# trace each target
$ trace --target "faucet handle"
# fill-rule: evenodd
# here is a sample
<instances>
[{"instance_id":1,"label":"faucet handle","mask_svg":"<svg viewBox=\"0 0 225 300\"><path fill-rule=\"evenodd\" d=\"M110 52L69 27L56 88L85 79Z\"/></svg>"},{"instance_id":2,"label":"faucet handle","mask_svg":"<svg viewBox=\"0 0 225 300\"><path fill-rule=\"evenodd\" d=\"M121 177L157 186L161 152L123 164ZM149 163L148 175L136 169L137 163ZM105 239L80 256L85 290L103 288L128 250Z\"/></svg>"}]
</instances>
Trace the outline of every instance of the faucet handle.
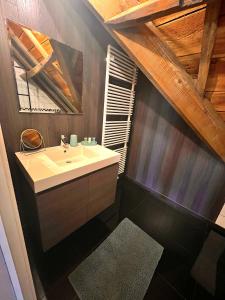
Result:
<instances>
[{"instance_id":1,"label":"faucet handle","mask_svg":"<svg viewBox=\"0 0 225 300\"><path fill-rule=\"evenodd\" d=\"M65 145L67 143L67 139L65 135L61 135L61 140Z\"/></svg>"}]
</instances>

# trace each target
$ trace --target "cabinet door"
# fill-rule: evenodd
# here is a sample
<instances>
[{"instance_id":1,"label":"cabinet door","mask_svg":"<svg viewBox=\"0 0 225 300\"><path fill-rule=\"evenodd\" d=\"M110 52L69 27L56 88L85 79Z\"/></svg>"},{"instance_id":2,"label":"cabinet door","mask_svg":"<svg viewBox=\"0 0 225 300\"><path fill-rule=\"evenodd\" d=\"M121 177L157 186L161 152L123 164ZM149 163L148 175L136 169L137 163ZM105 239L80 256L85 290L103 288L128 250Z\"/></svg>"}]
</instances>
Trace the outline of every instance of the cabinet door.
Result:
<instances>
[{"instance_id":1,"label":"cabinet door","mask_svg":"<svg viewBox=\"0 0 225 300\"><path fill-rule=\"evenodd\" d=\"M92 218L104 210L111 205L112 205L115 199L117 181L118 169L118 163L113 165L105 168L94 173L89 176L89 190L90 192L89 197L89 201L87 209L87 214L88 220Z\"/></svg>"},{"instance_id":2,"label":"cabinet door","mask_svg":"<svg viewBox=\"0 0 225 300\"><path fill-rule=\"evenodd\" d=\"M43 250L46 250L53 246L70 234L75 230L85 223L87 219L87 203L89 194L88 187L88 177L83 177L76 180L37 195L37 205L40 227L42 244Z\"/></svg>"}]
</instances>

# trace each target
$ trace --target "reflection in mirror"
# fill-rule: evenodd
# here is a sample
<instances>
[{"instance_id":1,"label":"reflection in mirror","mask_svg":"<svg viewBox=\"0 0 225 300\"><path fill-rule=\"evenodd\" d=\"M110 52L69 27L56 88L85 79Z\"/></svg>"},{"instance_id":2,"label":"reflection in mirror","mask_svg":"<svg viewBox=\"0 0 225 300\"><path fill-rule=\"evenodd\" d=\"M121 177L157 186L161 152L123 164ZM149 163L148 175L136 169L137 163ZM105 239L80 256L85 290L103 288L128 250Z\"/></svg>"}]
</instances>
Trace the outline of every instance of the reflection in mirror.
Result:
<instances>
[{"instance_id":1,"label":"reflection in mirror","mask_svg":"<svg viewBox=\"0 0 225 300\"><path fill-rule=\"evenodd\" d=\"M83 56L81 52L50 38L42 33L32 30L8 20L7 25L10 42L11 54L12 55L19 100L19 112L44 113L70 113L68 114L82 113L82 89L83 67Z\"/></svg>"},{"instance_id":2,"label":"reflection in mirror","mask_svg":"<svg viewBox=\"0 0 225 300\"><path fill-rule=\"evenodd\" d=\"M34 129L25 129L21 134L20 142L22 151L38 150L43 147L44 147L44 142L43 138L41 134L38 130Z\"/></svg>"}]
</instances>

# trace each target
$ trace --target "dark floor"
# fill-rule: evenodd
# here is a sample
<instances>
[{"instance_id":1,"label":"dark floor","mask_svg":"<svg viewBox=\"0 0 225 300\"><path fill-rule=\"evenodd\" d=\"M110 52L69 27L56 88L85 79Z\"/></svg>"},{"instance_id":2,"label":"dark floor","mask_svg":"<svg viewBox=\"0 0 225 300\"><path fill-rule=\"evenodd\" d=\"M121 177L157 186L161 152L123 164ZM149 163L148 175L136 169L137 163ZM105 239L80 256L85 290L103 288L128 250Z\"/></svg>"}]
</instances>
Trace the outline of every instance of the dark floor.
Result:
<instances>
[{"instance_id":1,"label":"dark floor","mask_svg":"<svg viewBox=\"0 0 225 300\"><path fill-rule=\"evenodd\" d=\"M110 233L107 227L101 222L96 219L91 221L62 242L41 256L37 265L39 266L39 274L48 300L62 300L79 299L75 293L67 278L70 273L104 240Z\"/></svg>"},{"instance_id":2,"label":"dark floor","mask_svg":"<svg viewBox=\"0 0 225 300\"><path fill-rule=\"evenodd\" d=\"M61 243L40 257L37 263L38 267L38 272L48 300L72 300L79 299L69 282L67 277L80 263L86 257L108 236L110 232L106 226L102 222L97 219L94 219ZM203 300L212 299L209 295L200 289L198 293L194 296L197 286L191 278L190 275L190 267L182 259L175 254L165 249L162 257L146 294L145 299L164 300L188 299Z\"/></svg>"},{"instance_id":3,"label":"dark floor","mask_svg":"<svg viewBox=\"0 0 225 300\"><path fill-rule=\"evenodd\" d=\"M121 219L127 215L124 212L131 210L130 219L164 246L164 252L146 294L145 299L160 300L175 300L179 299L200 300L206 300L215 299L194 282L190 275L190 271L193 264L193 260L196 254L195 248L201 247L201 236L204 236L204 224L195 221L189 216L183 215L174 208L166 205L153 196L143 195L141 190L135 189L127 184L124 192L125 202L125 206L121 205L122 212ZM112 221L105 223L97 217L72 234L72 235L44 254L38 254L33 252L34 264L37 268L38 273L46 295L48 300L73 300L78 298L68 280L68 276L111 232L105 224L113 223ZM134 208L136 199L138 199L138 209ZM162 215L162 210L164 218L160 220L159 215ZM191 240L195 240L195 245L192 245ZM128 202L129 209L125 207ZM144 201L139 200L143 197ZM119 221L117 217L116 223ZM43 296L39 299L44 299Z\"/></svg>"}]
</instances>

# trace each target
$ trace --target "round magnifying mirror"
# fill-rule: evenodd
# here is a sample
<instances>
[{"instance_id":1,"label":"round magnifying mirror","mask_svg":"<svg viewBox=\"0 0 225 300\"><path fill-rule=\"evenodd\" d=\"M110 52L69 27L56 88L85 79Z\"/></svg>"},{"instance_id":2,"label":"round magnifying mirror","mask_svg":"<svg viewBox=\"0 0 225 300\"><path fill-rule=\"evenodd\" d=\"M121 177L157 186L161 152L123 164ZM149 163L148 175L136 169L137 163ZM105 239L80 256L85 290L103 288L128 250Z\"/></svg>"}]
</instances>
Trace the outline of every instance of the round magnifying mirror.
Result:
<instances>
[{"instance_id":1,"label":"round magnifying mirror","mask_svg":"<svg viewBox=\"0 0 225 300\"><path fill-rule=\"evenodd\" d=\"M41 134L38 130L32 129L27 129L23 131L21 135L21 143L23 150L36 150L40 149L43 145L43 138Z\"/></svg>"}]
</instances>

